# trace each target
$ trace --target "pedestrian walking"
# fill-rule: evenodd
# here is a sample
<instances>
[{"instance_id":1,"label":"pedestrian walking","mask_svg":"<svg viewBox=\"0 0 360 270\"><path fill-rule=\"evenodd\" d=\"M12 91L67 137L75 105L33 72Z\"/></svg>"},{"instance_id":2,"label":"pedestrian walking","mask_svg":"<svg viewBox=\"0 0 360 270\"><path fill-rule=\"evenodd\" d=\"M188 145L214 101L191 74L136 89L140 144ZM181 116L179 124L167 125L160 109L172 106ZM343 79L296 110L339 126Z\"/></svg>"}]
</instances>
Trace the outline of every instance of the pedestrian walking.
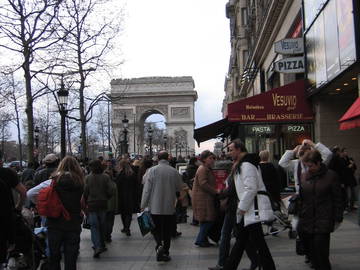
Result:
<instances>
[{"instance_id":1,"label":"pedestrian walking","mask_svg":"<svg viewBox=\"0 0 360 270\"><path fill-rule=\"evenodd\" d=\"M48 217L46 221L48 235L49 251L50 249L49 269L61 269L60 261L64 253L64 266L65 270L76 270L76 263L79 252L80 237L82 220L81 213L81 198L83 193L84 183L84 176L78 162L72 156L66 156L60 163L58 167L52 175L55 182L55 189L63 205L70 215L70 220L67 220L62 216L58 218L52 218Z\"/></svg>"},{"instance_id":2,"label":"pedestrian walking","mask_svg":"<svg viewBox=\"0 0 360 270\"><path fill-rule=\"evenodd\" d=\"M140 208L138 201L138 192L139 184L138 186L137 176L133 170L128 159L120 159L118 170L118 174L115 181L117 186L118 196L118 213L120 213L123 225L121 232L126 234L127 236L131 236L130 227L133 213L138 213Z\"/></svg>"},{"instance_id":3,"label":"pedestrian walking","mask_svg":"<svg viewBox=\"0 0 360 270\"><path fill-rule=\"evenodd\" d=\"M328 169L322 162L321 154L316 150L311 150L304 154L303 161L308 169L306 173L301 176L301 187L300 191L301 203L301 207L299 217L298 232L302 235L301 239L305 239L308 244L310 260L313 265L315 270L331 270L331 265L329 259L330 233L337 229L342 221L343 217L343 210L341 188L338 177L335 172Z\"/></svg>"},{"instance_id":4,"label":"pedestrian walking","mask_svg":"<svg viewBox=\"0 0 360 270\"><path fill-rule=\"evenodd\" d=\"M45 167L35 172L34 179L35 185L37 185L49 179L53 172L57 169L59 162L59 158L53 153L46 155L42 162Z\"/></svg>"},{"instance_id":5,"label":"pedestrian walking","mask_svg":"<svg viewBox=\"0 0 360 270\"><path fill-rule=\"evenodd\" d=\"M258 253L258 265L265 270L276 270L275 265L268 247L264 238L261 222L271 220L273 216L270 200L266 195L261 195L265 190L265 186L262 180L261 175L256 163L251 156L247 152L245 145L239 139L235 139L229 146L230 154L233 158L236 164L233 168L234 179L237 196L239 200L237 209L236 240L231 252L224 265L223 269L228 270L236 270L241 260L243 252L250 241L251 241Z\"/></svg>"},{"instance_id":6,"label":"pedestrian walking","mask_svg":"<svg viewBox=\"0 0 360 270\"><path fill-rule=\"evenodd\" d=\"M157 261L167 261L171 260L169 253L171 242L172 224L175 212L176 193L180 192L183 183L180 175L177 170L170 166L168 160L169 156L166 151L162 151L158 154L159 164L148 169L143 178L145 183L144 186L141 203L141 210L148 208L151 214L151 216L155 224L155 229L152 231L156 242L156 246L155 248L157 255L156 254Z\"/></svg>"},{"instance_id":7,"label":"pedestrian walking","mask_svg":"<svg viewBox=\"0 0 360 270\"><path fill-rule=\"evenodd\" d=\"M108 200L115 194L115 190L112 184L109 176L103 173L103 167L101 161L97 159L90 162L89 164L90 170L90 174L86 176L85 181L84 200L87 207L87 215L90 226L91 234L91 238L93 245L94 252L93 257L98 259L102 252L106 251L105 241L106 223L106 215L108 204Z\"/></svg>"},{"instance_id":8,"label":"pedestrian walking","mask_svg":"<svg viewBox=\"0 0 360 270\"><path fill-rule=\"evenodd\" d=\"M211 170L214 165L215 161L215 155L208 150L204 150L200 156L200 160L202 163L199 167L196 173L192 191L192 203L193 211L195 219L199 221L200 225L199 232L195 241L195 245L202 247L208 247L213 246L208 239L208 234L214 222L217 217L217 209L215 209L215 201L216 197L219 192L216 189L216 181L214 176Z\"/></svg>"},{"instance_id":9,"label":"pedestrian walking","mask_svg":"<svg viewBox=\"0 0 360 270\"><path fill-rule=\"evenodd\" d=\"M312 149L318 150L321 154L322 159L326 165L329 164L329 167L334 160L332 152L324 145L319 142L316 144L310 140L306 139L301 143L303 144L297 146L292 150L286 150L285 152L279 161L279 165L294 176L294 180L295 184L296 194L299 194L300 186L300 180L302 174L306 173L307 169L302 160L304 154ZM298 221L298 214L295 214L292 219L292 227L294 231L297 231ZM305 248L305 263L309 263L311 265L310 257L309 256L309 252L307 248ZM308 245L304 239L304 246L307 247Z\"/></svg>"}]
</instances>

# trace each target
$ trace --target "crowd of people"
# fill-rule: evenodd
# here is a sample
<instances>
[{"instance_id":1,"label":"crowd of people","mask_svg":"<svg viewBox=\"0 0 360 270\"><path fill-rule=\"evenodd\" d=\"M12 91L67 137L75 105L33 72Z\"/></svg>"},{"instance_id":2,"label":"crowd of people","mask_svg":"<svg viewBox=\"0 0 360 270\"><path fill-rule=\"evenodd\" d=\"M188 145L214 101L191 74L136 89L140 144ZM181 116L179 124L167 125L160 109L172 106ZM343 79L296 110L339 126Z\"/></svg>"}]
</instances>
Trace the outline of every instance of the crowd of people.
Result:
<instances>
[{"instance_id":1,"label":"crowd of people","mask_svg":"<svg viewBox=\"0 0 360 270\"><path fill-rule=\"evenodd\" d=\"M155 159L146 156L140 160L132 160L126 155L116 160L110 156L107 160L100 157L83 166L73 157L67 156L61 160L54 154L48 154L42 161L42 166L36 169L31 164L23 172L20 178L13 169L3 168L0 162L1 220L0 238L0 270L6 261L7 252L14 248L14 240L15 230L13 212L19 211L24 207L36 210L37 198L43 188L53 186L70 218L63 217L41 217L41 224L47 227L48 253L49 269L61 269L60 262L62 258L66 270L76 269L76 262L79 254L80 236L82 229L88 226L90 230L94 259L99 258L112 240L115 216L120 215L123 227L121 232L131 238L131 224L134 213L148 211L155 226L152 231L155 241L156 261L170 262L171 237L179 237L182 233L177 231L177 223L187 222L187 209L191 204L193 211L193 216L190 224L199 226L199 230L193 244L200 248L207 248L217 244L219 248L218 262L210 270L237 269L245 250L250 260L250 270L260 269L269 270L276 269L275 263L265 240L262 226L264 222L273 228L274 211L280 211L282 202L281 193L283 186L280 175L283 170L291 172L294 178L296 194L301 200L300 208L292 219L292 224L304 246L307 263L316 270L331 270L329 256L330 234L338 228L342 221L344 213L354 210L357 199L355 188L357 184L355 175L356 165L354 160L347 155L346 149L335 146L331 150L322 144L306 140L292 150L287 150L276 165L271 162L269 150L264 150L257 154L250 154L241 140L237 139L228 144L228 157L230 166L224 188L219 189L213 170L217 158L211 151L205 150L197 157L188 157L186 171L181 176L176 167L176 160L165 151L160 151ZM236 240L231 249L230 241L234 234ZM15 200L11 190L18 194Z\"/></svg>"}]
</instances>

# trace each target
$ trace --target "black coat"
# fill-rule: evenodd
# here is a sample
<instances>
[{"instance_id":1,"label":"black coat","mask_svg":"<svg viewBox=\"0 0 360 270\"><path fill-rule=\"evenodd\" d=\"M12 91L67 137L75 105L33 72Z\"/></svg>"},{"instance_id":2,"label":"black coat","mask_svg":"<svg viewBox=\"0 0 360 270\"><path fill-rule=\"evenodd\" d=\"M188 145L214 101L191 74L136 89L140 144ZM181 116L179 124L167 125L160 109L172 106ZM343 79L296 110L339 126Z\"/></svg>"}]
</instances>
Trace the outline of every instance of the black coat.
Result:
<instances>
[{"instance_id":1,"label":"black coat","mask_svg":"<svg viewBox=\"0 0 360 270\"><path fill-rule=\"evenodd\" d=\"M124 172L120 172L116 178L115 182L117 186L118 194L118 210L120 214L127 214L138 213L140 209L139 208L139 198L138 200L139 193L138 191L139 187L137 179L137 175L135 173L130 176L126 176Z\"/></svg>"},{"instance_id":2,"label":"black coat","mask_svg":"<svg viewBox=\"0 0 360 270\"><path fill-rule=\"evenodd\" d=\"M260 163L259 166L261 170L262 178L267 191L270 195L273 202L275 202L279 203L281 200L280 194L281 188L281 186L277 169L275 167L272 163L268 162L266 163Z\"/></svg>"},{"instance_id":3,"label":"black coat","mask_svg":"<svg viewBox=\"0 0 360 270\"><path fill-rule=\"evenodd\" d=\"M340 183L336 174L333 170L328 170L324 164L322 164L320 169L317 173L312 175L308 174L304 175L301 180L301 186L300 193L302 204L299 217L298 231L312 234L315 233L329 233L333 231L335 222L341 222L343 217L343 205L341 188Z\"/></svg>"}]
</instances>

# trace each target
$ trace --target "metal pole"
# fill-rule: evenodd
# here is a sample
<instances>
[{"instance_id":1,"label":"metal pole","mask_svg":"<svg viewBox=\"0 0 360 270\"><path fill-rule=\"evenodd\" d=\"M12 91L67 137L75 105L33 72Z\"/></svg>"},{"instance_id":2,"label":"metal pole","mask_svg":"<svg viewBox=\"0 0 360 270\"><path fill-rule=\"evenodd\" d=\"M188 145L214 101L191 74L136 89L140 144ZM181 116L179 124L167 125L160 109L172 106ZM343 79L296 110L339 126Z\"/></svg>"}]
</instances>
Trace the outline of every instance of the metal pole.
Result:
<instances>
[{"instance_id":1,"label":"metal pole","mask_svg":"<svg viewBox=\"0 0 360 270\"><path fill-rule=\"evenodd\" d=\"M136 151L136 144L135 139L136 141L136 134L135 136L136 129L135 125L136 121L136 114L134 114L134 119L133 124L134 128L133 143L133 150L134 154L138 153Z\"/></svg>"},{"instance_id":2,"label":"metal pole","mask_svg":"<svg viewBox=\"0 0 360 270\"><path fill-rule=\"evenodd\" d=\"M62 107L60 111L61 119L61 159L63 159L65 157L66 153L66 128L65 124L66 110L63 108Z\"/></svg>"},{"instance_id":3,"label":"metal pole","mask_svg":"<svg viewBox=\"0 0 360 270\"><path fill-rule=\"evenodd\" d=\"M108 102L107 106L108 104L108 150L110 153L112 149L111 148L111 140L110 131L111 133L110 126L110 99L107 100Z\"/></svg>"},{"instance_id":4,"label":"metal pole","mask_svg":"<svg viewBox=\"0 0 360 270\"><path fill-rule=\"evenodd\" d=\"M124 153L127 154L128 154L128 147L127 134L128 132L126 128L124 130Z\"/></svg>"}]
</instances>

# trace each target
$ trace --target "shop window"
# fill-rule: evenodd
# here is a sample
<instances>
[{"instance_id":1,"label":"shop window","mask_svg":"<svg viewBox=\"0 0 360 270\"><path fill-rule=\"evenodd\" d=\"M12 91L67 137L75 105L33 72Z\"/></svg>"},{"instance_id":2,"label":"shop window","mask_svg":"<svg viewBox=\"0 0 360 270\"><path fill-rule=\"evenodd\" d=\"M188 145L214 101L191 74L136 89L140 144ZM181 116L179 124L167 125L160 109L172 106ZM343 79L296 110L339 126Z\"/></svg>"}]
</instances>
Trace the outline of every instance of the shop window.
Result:
<instances>
[{"instance_id":1,"label":"shop window","mask_svg":"<svg viewBox=\"0 0 360 270\"><path fill-rule=\"evenodd\" d=\"M241 8L241 18L242 26L246 26L248 23L248 13L247 8Z\"/></svg>"}]
</instances>

